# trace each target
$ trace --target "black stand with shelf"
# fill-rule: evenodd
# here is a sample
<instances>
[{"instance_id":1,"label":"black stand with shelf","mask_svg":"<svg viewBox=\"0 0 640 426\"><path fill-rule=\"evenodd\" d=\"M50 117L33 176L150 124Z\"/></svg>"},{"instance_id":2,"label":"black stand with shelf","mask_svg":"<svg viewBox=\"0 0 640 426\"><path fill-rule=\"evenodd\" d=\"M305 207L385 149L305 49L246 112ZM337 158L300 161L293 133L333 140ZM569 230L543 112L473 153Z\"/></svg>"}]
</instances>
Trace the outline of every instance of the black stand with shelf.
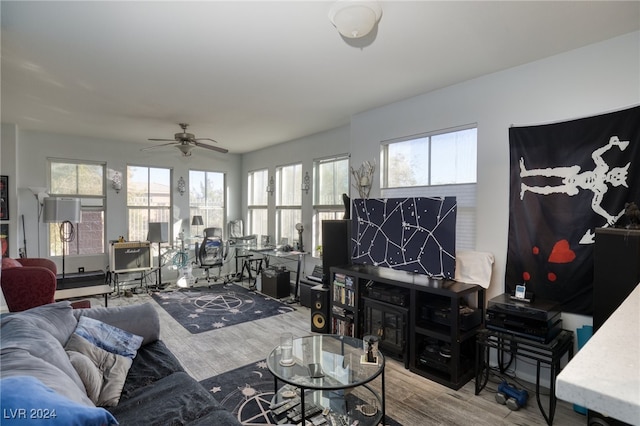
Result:
<instances>
[{"instance_id":1,"label":"black stand with shelf","mask_svg":"<svg viewBox=\"0 0 640 426\"><path fill-rule=\"evenodd\" d=\"M573 357L574 345L574 336L572 331L564 330L548 343L543 343L517 336L511 333L502 332L485 329L477 332L477 341L478 349L476 353L475 369L476 373L475 392L477 396L486 385L490 372L488 366L490 348L498 350L498 359L502 361L505 353L509 353L512 357L521 356L536 361L536 401L541 412L548 425L552 425L557 401L555 394L555 387L556 377L561 369L560 363L563 356L568 353L567 363ZM546 413L540 399L540 381L541 363L550 366L550 388L549 409ZM502 374L508 367L499 362L499 369Z\"/></svg>"},{"instance_id":2,"label":"black stand with shelf","mask_svg":"<svg viewBox=\"0 0 640 426\"><path fill-rule=\"evenodd\" d=\"M475 335L484 325L485 290L481 286L446 280L435 279L419 274L368 265L352 265L331 268L332 314L332 325L339 324L343 321L352 321L352 336L360 338L365 334L379 334L367 323L366 310L372 308L380 312L375 315L384 315L389 321L383 321L379 347L401 357L410 371L457 390L474 377L473 361L476 354ZM384 285L405 292L404 306L379 300L369 300L365 293L366 287ZM348 288L347 279L352 280L353 294L348 304L341 297L343 286L340 280L345 280L344 287ZM467 301L475 305L475 309L466 308L464 316L461 310ZM333 326L332 333L340 334L341 330ZM385 344L385 337L391 333L392 337ZM404 331L405 339L400 338ZM337 274L338 284L334 282Z\"/></svg>"}]
</instances>

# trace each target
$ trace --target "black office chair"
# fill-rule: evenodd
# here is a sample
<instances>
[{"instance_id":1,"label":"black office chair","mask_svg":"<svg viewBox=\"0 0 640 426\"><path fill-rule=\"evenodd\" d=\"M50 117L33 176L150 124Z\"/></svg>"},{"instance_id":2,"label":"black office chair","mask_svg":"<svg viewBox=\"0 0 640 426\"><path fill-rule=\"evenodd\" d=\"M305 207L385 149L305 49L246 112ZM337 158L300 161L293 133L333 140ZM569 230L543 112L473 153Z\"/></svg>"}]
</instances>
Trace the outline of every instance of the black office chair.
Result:
<instances>
[{"instance_id":1,"label":"black office chair","mask_svg":"<svg viewBox=\"0 0 640 426\"><path fill-rule=\"evenodd\" d=\"M207 283L210 283L212 278L216 283L221 277L226 282L222 276L222 269L228 253L228 245L222 239L222 228L206 228L204 231L204 239L201 245L196 244L196 249L198 264L199 267L205 270ZM218 272L217 276L211 277L210 270L217 268ZM199 281L196 278L196 283Z\"/></svg>"}]
</instances>

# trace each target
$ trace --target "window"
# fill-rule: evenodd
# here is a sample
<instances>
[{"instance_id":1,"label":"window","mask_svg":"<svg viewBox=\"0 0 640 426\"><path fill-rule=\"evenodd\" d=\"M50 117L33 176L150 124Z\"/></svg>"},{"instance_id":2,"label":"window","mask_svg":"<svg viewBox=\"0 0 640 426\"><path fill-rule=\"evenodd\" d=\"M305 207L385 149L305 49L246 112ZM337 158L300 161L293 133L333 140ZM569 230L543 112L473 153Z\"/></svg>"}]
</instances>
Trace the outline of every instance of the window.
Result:
<instances>
[{"instance_id":1,"label":"window","mask_svg":"<svg viewBox=\"0 0 640 426\"><path fill-rule=\"evenodd\" d=\"M343 218L345 210L342 194L349 194L349 158L347 154L339 156L314 161L313 210L314 208L313 227L313 236L312 247L306 247L306 251L310 251L315 257L320 255L319 247L322 243L322 220L334 220Z\"/></svg>"},{"instance_id":2,"label":"window","mask_svg":"<svg viewBox=\"0 0 640 426\"><path fill-rule=\"evenodd\" d=\"M217 172L198 171L190 170L189 175L189 198L191 219L195 215L202 215L203 222L203 226L191 226L191 230L190 235L196 235L205 228L212 227L217 227L224 230L225 218L225 173Z\"/></svg>"},{"instance_id":3,"label":"window","mask_svg":"<svg viewBox=\"0 0 640 426\"><path fill-rule=\"evenodd\" d=\"M268 170L264 169L248 173L248 213L247 228L244 234L251 235L268 235L268 201L269 193L267 192L268 180Z\"/></svg>"},{"instance_id":4,"label":"window","mask_svg":"<svg viewBox=\"0 0 640 426\"><path fill-rule=\"evenodd\" d=\"M75 238L65 245L66 250L65 255L87 255L104 253L104 227L105 183L104 179L106 164L94 162L78 162L70 160L59 160L49 159L49 165L51 196L80 198L81 204L81 222L75 225ZM63 252L63 246L60 235L60 224L51 223L48 230L49 236L49 256L61 256Z\"/></svg>"},{"instance_id":5,"label":"window","mask_svg":"<svg viewBox=\"0 0 640 426\"><path fill-rule=\"evenodd\" d=\"M477 146L477 128L466 126L444 132L435 132L384 142L381 147L381 197L401 197L456 196L458 207L456 237L456 249L475 249L475 241Z\"/></svg>"},{"instance_id":6,"label":"window","mask_svg":"<svg viewBox=\"0 0 640 426\"><path fill-rule=\"evenodd\" d=\"M166 168L156 168L140 166L127 166L127 199L128 221L128 241L147 241L148 222L169 222L169 239L171 239L172 226L170 222L171 202L171 170Z\"/></svg>"},{"instance_id":7,"label":"window","mask_svg":"<svg viewBox=\"0 0 640 426\"><path fill-rule=\"evenodd\" d=\"M281 244L285 242L293 246L298 239L298 233L294 226L298 223L302 223L301 210L301 200L302 192L301 188L302 180L302 164L295 164L293 165L283 166L276 168L276 243Z\"/></svg>"}]
</instances>

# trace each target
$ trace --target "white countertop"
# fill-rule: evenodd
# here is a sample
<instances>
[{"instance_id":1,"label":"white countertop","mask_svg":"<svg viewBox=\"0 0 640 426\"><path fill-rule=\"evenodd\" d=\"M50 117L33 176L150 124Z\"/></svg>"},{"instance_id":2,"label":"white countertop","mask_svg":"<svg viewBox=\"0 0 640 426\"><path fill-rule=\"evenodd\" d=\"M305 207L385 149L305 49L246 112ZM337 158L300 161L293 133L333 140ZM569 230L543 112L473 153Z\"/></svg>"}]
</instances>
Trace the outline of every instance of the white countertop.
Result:
<instances>
[{"instance_id":1,"label":"white countertop","mask_svg":"<svg viewBox=\"0 0 640 426\"><path fill-rule=\"evenodd\" d=\"M556 380L556 396L560 399L571 402L616 419L635 425L640 425L640 286L639 284L623 303L600 328L559 374Z\"/></svg>"}]
</instances>

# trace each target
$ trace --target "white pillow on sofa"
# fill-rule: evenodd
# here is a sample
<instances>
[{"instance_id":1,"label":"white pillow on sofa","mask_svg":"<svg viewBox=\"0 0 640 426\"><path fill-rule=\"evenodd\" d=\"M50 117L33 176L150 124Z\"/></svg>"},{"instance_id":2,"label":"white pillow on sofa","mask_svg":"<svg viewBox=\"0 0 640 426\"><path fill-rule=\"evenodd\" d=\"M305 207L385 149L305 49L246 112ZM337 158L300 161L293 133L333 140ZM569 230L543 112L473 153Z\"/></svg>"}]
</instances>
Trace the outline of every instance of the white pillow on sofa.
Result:
<instances>
[{"instance_id":1,"label":"white pillow on sofa","mask_svg":"<svg viewBox=\"0 0 640 426\"><path fill-rule=\"evenodd\" d=\"M96 406L116 406L119 401L127 375L132 364L132 359L105 351L74 332L65 348L72 364L78 373L85 387L88 396Z\"/></svg>"}]
</instances>

